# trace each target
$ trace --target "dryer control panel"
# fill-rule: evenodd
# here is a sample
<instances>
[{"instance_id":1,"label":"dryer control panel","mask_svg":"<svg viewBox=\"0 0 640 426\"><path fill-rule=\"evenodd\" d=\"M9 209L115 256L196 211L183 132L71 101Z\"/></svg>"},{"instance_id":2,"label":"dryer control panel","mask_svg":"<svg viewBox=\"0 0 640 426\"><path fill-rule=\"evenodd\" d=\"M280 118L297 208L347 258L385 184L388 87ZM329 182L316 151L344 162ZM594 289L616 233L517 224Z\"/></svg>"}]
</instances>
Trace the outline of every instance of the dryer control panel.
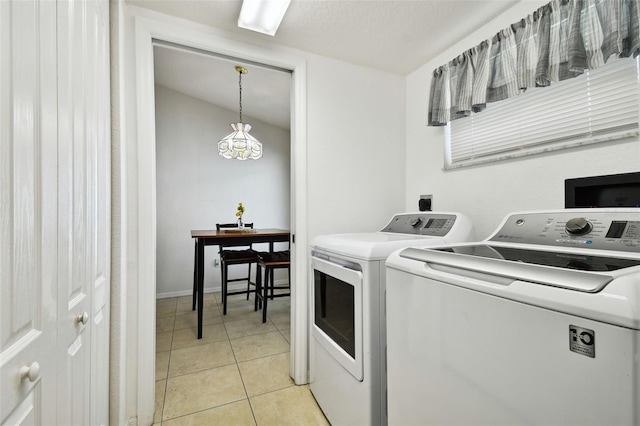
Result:
<instances>
[{"instance_id":1,"label":"dryer control panel","mask_svg":"<svg viewBox=\"0 0 640 426\"><path fill-rule=\"evenodd\" d=\"M446 236L456 223L457 216L453 214L443 214L423 212L417 213L396 214L391 220L381 231L395 233L420 235L437 236Z\"/></svg>"},{"instance_id":2,"label":"dryer control panel","mask_svg":"<svg viewBox=\"0 0 640 426\"><path fill-rule=\"evenodd\" d=\"M518 213L512 214L505 219L499 229L489 240L493 241L568 247L576 247L603 250L610 250L640 253L640 209L595 209L575 210L544 212Z\"/></svg>"}]
</instances>

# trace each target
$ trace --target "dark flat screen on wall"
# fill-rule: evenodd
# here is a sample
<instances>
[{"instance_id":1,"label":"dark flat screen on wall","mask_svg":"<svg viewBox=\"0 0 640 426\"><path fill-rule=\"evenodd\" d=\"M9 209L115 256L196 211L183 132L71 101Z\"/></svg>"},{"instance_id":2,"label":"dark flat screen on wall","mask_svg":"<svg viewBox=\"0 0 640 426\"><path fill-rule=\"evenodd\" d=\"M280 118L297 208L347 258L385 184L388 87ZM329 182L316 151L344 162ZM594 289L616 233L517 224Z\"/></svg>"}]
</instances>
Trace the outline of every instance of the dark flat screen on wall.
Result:
<instances>
[{"instance_id":1,"label":"dark flat screen on wall","mask_svg":"<svg viewBox=\"0 0 640 426\"><path fill-rule=\"evenodd\" d=\"M640 207L640 172L633 173L588 177L569 179L565 180L565 208L586 208L609 207Z\"/></svg>"}]
</instances>

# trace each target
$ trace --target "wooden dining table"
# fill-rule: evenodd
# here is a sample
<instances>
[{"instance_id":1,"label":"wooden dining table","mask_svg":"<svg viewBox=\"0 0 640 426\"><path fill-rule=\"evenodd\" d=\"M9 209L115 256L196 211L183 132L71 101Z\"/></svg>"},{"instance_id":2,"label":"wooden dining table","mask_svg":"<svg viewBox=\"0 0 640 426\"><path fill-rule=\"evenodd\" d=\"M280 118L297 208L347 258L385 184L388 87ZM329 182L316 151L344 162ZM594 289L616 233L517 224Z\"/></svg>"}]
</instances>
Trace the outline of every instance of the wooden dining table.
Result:
<instances>
[{"instance_id":1,"label":"wooden dining table","mask_svg":"<svg viewBox=\"0 0 640 426\"><path fill-rule=\"evenodd\" d=\"M200 230L192 230L191 235L195 242L194 287L194 305L197 304L197 329L198 340L202 338L203 314L204 297L203 293L204 285L204 255L206 246L215 245L219 246L230 245L249 245L255 243L269 243L269 252L273 252L274 243L281 242L289 242L291 234L289 230L272 228L266 229L257 229L246 228L242 229Z\"/></svg>"}]
</instances>

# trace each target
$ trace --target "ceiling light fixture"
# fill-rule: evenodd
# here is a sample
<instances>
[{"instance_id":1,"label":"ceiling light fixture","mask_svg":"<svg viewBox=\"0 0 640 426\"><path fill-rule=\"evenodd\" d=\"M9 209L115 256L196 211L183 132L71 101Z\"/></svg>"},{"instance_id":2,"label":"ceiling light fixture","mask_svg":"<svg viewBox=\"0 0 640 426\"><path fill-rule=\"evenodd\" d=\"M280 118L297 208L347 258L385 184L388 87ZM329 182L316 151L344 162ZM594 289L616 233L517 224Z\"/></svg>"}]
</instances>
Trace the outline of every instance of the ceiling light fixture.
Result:
<instances>
[{"instance_id":1,"label":"ceiling light fixture","mask_svg":"<svg viewBox=\"0 0 640 426\"><path fill-rule=\"evenodd\" d=\"M236 159L241 160L254 159L258 159L262 157L262 144L249 133L251 126L242 122L242 75L248 73L247 69L241 66L234 67L239 74L239 113L240 119L238 123L232 123L231 126L234 131L218 142L218 151L219 155L227 159Z\"/></svg>"},{"instance_id":2,"label":"ceiling light fixture","mask_svg":"<svg viewBox=\"0 0 640 426\"><path fill-rule=\"evenodd\" d=\"M274 36L290 4L291 0L243 0L243 2L238 22L239 27L273 36Z\"/></svg>"}]
</instances>

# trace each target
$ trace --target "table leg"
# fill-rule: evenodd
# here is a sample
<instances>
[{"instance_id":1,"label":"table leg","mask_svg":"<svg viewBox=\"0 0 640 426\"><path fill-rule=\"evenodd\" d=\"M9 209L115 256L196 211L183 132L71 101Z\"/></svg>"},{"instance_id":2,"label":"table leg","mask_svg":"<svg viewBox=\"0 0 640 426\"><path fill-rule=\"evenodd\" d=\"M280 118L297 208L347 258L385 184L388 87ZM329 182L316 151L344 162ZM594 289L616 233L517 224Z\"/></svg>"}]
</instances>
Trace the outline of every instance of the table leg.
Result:
<instances>
[{"instance_id":1,"label":"table leg","mask_svg":"<svg viewBox=\"0 0 640 426\"><path fill-rule=\"evenodd\" d=\"M198 237L197 248L197 278L198 282L197 283L198 289L197 293L198 305L198 331L197 329L198 336L198 340L202 338L203 307L204 295L203 297L204 277L204 247L205 249L204 239Z\"/></svg>"},{"instance_id":2,"label":"table leg","mask_svg":"<svg viewBox=\"0 0 640 426\"><path fill-rule=\"evenodd\" d=\"M196 239L194 246L194 272L193 283L192 306L192 311L196 309L196 305L198 290L198 252L197 248L198 244L198 239Z\"/></svg>"}]
</instances>

